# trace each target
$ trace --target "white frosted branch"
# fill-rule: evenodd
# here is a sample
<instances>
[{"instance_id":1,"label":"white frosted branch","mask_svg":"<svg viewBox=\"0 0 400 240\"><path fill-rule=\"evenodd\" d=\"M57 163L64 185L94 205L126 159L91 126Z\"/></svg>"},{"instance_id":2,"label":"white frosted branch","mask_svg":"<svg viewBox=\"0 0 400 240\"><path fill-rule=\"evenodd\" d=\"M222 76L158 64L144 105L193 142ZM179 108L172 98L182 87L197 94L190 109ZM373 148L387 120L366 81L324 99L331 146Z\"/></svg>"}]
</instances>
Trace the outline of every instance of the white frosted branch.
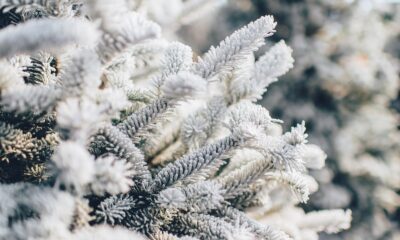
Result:
<instances>
[{"instance_id":1,"label":"white frosted branch","mask_svg":"<svg viewBox=\"0 0 400 240\"><path fill-rule=\"evenodd\" d=\"M264 38L270 36L274 31L276 24L272 16L264 16L242 28L238 30L221 42L218 47L211 47L209 51L201 58L200 58L195 66L195 72L205 78L208 79L217 74L224 69L229 68L231 64L238 60L242 59L247 55L251 54L264 44Z\"/></svg>"},{"instance_id":2,"label":"white frosted branch","mask_svg":"<svg viewBox=\"0 0 400 240\"><path fill-rule=\"evenodd\" d=\"M94 25L88 21L77 19L41 19L39 20L34 20L14 26L10 26L0 31L0 58L10 57L17 54L31 54L42 50L58 52L62 47L74 44L83 45L93 45L97 40L99 35Z\"/></svg>"}]
</instances>

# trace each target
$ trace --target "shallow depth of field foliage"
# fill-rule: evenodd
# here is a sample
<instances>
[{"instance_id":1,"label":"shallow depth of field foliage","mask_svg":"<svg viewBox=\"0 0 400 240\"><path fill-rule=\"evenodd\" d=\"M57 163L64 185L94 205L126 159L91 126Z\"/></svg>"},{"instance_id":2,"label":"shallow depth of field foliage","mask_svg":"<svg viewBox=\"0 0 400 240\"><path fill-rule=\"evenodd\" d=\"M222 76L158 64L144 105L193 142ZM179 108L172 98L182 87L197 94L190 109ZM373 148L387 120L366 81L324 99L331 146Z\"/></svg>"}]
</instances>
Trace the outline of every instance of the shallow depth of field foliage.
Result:
<instances>
[{"instance_id":1,"label":"shallow depth of field foliage","mask_svg":"<svg viewBox=\"0 0 400 240\"><path fill-rule=\"evenodd\" d=\"M321 239L400 239L400 197L400 86L399 72L400 60L400 2L396 0L357 0L351 1L307 0L303 1L281 0L231 0L213 17L197 23L196 27L184 29L181 33L185 41L190 41L195 49L205 49L210 43L222 38L228 32L264 14L272 14L278 23L275 34L268 41L267 45L284 40L293 48L294 68L282 77L280 81L270 87L260 103L268 109L273 117L283 119L285 128L303 119L305 119L310 143L318 144L327 154L327 168L310 172L320 184L320 190L311 196L308 204L304 209L311 210L341 208L351 208L353 214L352 227L339 235L323 235ZM205 37L192 34L192 29L203 27Z\"/></svg>"},{"instance_id":2,"label":"shallow depth of field foliage","mask_svg":"<svg viewBox=\"0 0 400 240\"><path fill-rule=\"evenodd\" d=\"M196 239L257 240L318 239L320 233L335 234L351 227L351 210L339 207L314 211L304 210L311 194L318 190L319 185L309 171L323 168L327 156L319 146L308 143L307 122L300 120L287 128L264 107L257 103L270 87L297 64L292 57L293 49L282 40L265 48L266 39L274 35L277 24L272 15L262 16L232 33L217 45L210 47L204 54L194 53L191 47L177 41L177 30L220 6L222 1L198 0L177 1L91 0L0 0L0 239L22 240L27 239L149 239L153 240Z\"/></svg>"}]
</instances>

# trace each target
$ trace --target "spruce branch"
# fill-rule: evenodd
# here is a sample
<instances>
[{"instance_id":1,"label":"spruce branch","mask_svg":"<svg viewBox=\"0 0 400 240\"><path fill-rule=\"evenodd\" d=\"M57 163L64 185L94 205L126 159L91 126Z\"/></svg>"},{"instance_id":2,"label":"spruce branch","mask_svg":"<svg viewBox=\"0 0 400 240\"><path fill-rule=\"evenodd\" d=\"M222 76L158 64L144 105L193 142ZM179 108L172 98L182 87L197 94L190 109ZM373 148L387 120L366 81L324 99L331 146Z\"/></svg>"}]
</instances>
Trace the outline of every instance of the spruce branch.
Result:
<instances>
[{"instance_id":1,"label":"spruce branch","mask_svg":"<svg viewBox=\"0 0 400 240\"><path fill-rule=\"evenodd\" d=\"M56 76L58 73L59 69L57 69L57 60L52 56L48 54L42 53L37 58L31 57L30 59L30 63L23 67L23 71L29 76L24 77L25 83L34 85L54 83L56 80Z\"/></svg>"}]
</instances>

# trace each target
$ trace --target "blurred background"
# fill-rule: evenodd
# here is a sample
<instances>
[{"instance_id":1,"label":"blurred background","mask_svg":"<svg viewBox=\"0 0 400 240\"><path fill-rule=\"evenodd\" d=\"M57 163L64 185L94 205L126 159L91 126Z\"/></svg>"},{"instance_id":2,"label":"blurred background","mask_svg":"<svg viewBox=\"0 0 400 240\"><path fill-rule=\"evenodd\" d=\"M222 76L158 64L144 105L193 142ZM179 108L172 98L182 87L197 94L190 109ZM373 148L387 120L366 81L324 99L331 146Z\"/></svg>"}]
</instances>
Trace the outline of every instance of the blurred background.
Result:
<instances>
[{"instance_id":1,"label":"blurred background","mask_svg":"<svg viewBox=\"0 0 400 240\"><path fill-rule=\"evenodd\" d=\"M400 91L399 87L400 53L400 0L137 0L130 0L134 9L147 15L163 27L165 36L170 39L176 39L192 47L196 54L200 55L209 49L210 45L216 45L235 30L264 15L273 15L278 23L276 33L268 41L261 53L282 39L294 49L295 67L277 82L271 85L260 103L268 109L273 117L284 120L285 131L291 126L304 120L309 134L309 141L322 147L328 156L326 168L311 173L319 183L319 191L312 195L310 201L302 207L307 211L323 209L350 208L354 214L351 229L336 235L322 235L319 239L332 240L336 239L361 240L400 240Z\"/></svg>"},{"instance_id":2,"label":"blurred background","mask_svg":"<svg viewBox=\"0 0 400 240\"><path fill-rule=\"evenodd\" d=\"M223 1L204 8L202 14L174 29L175 36L192 47L200 54L206 51L212 45L216 45L235 30L263 15L272 14L278 23L276 34L270 38L266 48L283 38L294 50L295 68L270 87L261 102L271 113L273 117L283 119L285 129L305 119L309 135L309 141L322 147L328 155L327 166L322 170L316 171L312 174L320 183L319 191L312 196L310 201L304 208L308 210L322 209L349 208L353 211L352 228L338 235L321 236L321 239L396 239L400 239L400 120L399 80L400 38L400 2L392 0L232 0Z\"/></svg>"}]
</instances>

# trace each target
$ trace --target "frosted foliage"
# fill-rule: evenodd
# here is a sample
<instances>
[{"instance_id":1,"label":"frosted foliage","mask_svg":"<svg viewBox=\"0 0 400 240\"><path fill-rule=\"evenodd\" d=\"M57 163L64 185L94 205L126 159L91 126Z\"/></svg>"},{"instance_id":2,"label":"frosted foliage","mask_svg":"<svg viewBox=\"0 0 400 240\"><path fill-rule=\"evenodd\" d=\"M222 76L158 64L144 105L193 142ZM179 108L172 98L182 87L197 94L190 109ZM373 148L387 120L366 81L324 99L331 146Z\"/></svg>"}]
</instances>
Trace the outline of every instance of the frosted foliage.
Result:
<instances>
[{"instance_id":1,"label":"frosted foliage","mask_svg":"<svg viewBox=\"0 0 400 240\"><path fill-rule=\"evenodd\" d=\"M255 62L253 68L244 64L244 70L239 69L239 71L249 71L248 76L246 76L234 79L230 84L231 97L231 101L237 101L240 99L247 99L253 101L261 99L263 94L268 86L272 83L277 81L279 77L283 75L293 67L294 60L292 57L292 49L285 44L283 40L275 45Z\"/></svg>"},{"instance_id":2,"label":"frosted foliage","mask_svg":"<svg viewBox=\"0 0 400 240\"><path fill-rule=\"evenodd\" d=\"M71 94L79 94L83 91L93 88L97 88L101 83L100 78L101 74L100 63L96 55L93 51L87 51L80 50L80 51L72 54L67 61L67 66L63 69L60 77L61 79L61 84L67 89L71 91L70 89L79 89L79 92L71 92ZM87 66L86 68L82 69L82 66Z\"/></svg>"},{"instance_id":3,"label":"frosted foliage","mask_svg":"<svg viewBox=\"0 0 400 240\"><path fill-rule=\"evenodd\" d=\"M117 1L67 0L0 0L0 102L0 239L84 240L88 239L185 240L239 239L290 240L295 231L314 238L320 232L335 233L349 227L350 212L341 210L301 214L309 221L301 223L292 217L302 209L297 204L306 203L309 197L319 187L307 168L322 168L326 156L316 145L308 145L305 121L283 134L282 121L272 118L268 110L255 102L269 86L293 66L292 51L283 41L275 45L261 58L256 58L254 54L274 32L276 24L271 16L264 16L241 28L202 56L186 45L171 40L175 28L194 20L195 16L216 6L221 1L195 0L165 2L124 0ZM265 219L274 220L278 216L288 224L262 223ZM163 33L158 22L170 23ZM262 213L264 218L251 216L252 211ZM393 198L380 200L385 204L397 201ZM289 208L294 210L293 216L284 212Z\"/></svg>"},{"instance_id":4,"label":"frosted foliage","mask_svg":"<svg viewBox=\"0 0 400 240\"><path fill-rule=\"evenodd\" d=\"M321 148L316 145L312 144L309 144L302 147L301 151L302 157L307 167L313 169L321 169L325 165L325 161L327 156L323 151Z\"/></svg>"},{"instance_id":5,"label":"frosted foliage","mask_svg":"<svg viewBox=\"0 0 400 240\"><path fill-rule=\"evenodd\" d=\"M73 142L65 142L60 144L55 153L53 157L53 160L56 166L59 170L61 172L58 178L59 184L64 184L68 187L76 188L79 189L83 187L87 184L91 182L94 174L94 159L89 153L83 146Z\"/></svg>"},{"instance_id":6,"label":"frosted foliage","mask_svg":"<svg viewBox=\"0 0 400 240\"><path fill-rule=\"evenodd\" d=\"M6 62L2 62L2 66L3 66L0 71L0 91L3 91L11 88L12 87L17 87L18 85L23 83L22 80L22 79L19 75L19 74L18 70L13 67L10 63Z\"/></svg>"},{"instance_id":7,"label":"frosted foliage","mask_svg":"<svg viewBox=\"0 0 400 240\"><path fill-rule=\"evenodd\" d=\"M250 54L264 44L263 38L272 35L276 24L271 16L267 16L259 19L255 22L250 24L244 28L234 33L228 37L215 48L213 46L195 66L197 73L205 78L209 78L213 76L212 74L218 73L226 68L229 68L231 64L243 57Z\"/></svg>"},{"instance_id":8,"label":"frosted foliage","mask_svg":"<svg viewBox=\"0 0 400 240\"><path fill-rule=\"evenodd\" d=\"M206 16L211 13L215 13L222 6L227 2L224 0L172 0L167 2L155 0L142 1L134 0L130 0L129 3L131 8L139 12L144 13L151 19L152 19L161 25L168 35L174 35L179 28L190 24L204 18Z\"/></svg>"},{"instance_id":9,"label":"frosted foliage","mask_svg":"<svg viewBox=\"0 0 400 240\"><path fill-rule=\"evenodd\" d=\"M96 180L94 180L91 186L92 190L97 194L100 195L106 192L112 194L124 193L128 192L130 188L134 184L131 178L134 174L134 171L131 163L116 159L114 156L105 156L95 160L95 176Z\"/></svg>"},{"instance_id":10,"label":"frosted foliage","mask_svg":"<svg viewBox=\"0 0 400 240\"><path fill-rule=\"evenodd\" d=\"M85 20L69 19L62 19L54 20L44 19L42 20L37 20L15 26L9 26L0 33L0 42L2 46L2 51L0 51L0 55L2 58L24 53L28 54L36 52L40 50L57 51L60 46L67 45L78 44L87 45L95 43L99 35L93 25ZM24 41L18 41L18 39L24 39ZM61 33L60 29L65 29ZM37 34L32 34L33 31Z\"/></svg>"},{"instance_id":11,"label":"frosted foliage","mask_svg":"<svg viewBox=\"0 0 400 240\"><path fill-rule=\"evenodd\" d=\"M90 239L108 240L110 239L131 240L145 240L146 238L136 233L123 228L117 228L108 226L104 226L100 225L99 226L93 227L79 231L74 234L73 239L79 240Z\"/></svg>"},{"instance_id":12,"label":"frosted foliage","mask_svg":"<svg viewBox=\"0 0 400 240\"><path fill-rule=\"evenodd\" d=\"M161 90L162 90L166 98L170 98L171 99L175 98L194 97L204 92L206 88L206 84L205 80L198 76L188 72L182 72L168 78L167 78Z\"/></svg>"},{"instance_id":13,"label":"frosted foliage","mask_svg":"<svg viewBox=\"0 0 400 240\"><path fill-rule=\"evenodd\" d=\"M70 98L58 106L58 111L60 112L57 116L57 122L60 128L68 130L72 134L71 138L78 140L85 140L93 130L93 127L101 117L101 113L99 112L99 108L92 102L86 99L80 101L76 98Z\"/></svg>"},{"instance_id":14,"label":"frosted foliage","mask_svg":"<svg viewBox=\"0 0 400 240\"><path fill-rule=\"evenodd\" d=\"M307 183L307 179L303 176L302 175L297 173L293 173L285 174L281 176L277 176L274 172L266 176L267 179L276 179L282 183L290 188L296 196L300 202L307 202L309 198L310 192L309 187Z\"/></svg>"},{"instance_id":15,"label":"frosted foliage","mask_svg":"<svg viewBox=\"0 0 400 240\"><path fill-rule=\"evenodd\" d=\"M202 27L204 34L200 36L194 34L196 30L186 29L181 35L184 40L192 42L196 48L202 50L216 39L222 39L225 35L243 24L249 19L255 19L265 12L273 14L278 24L274 39L267 43L268 52L256 54L254 75L267 75L273 73L282 73L290 65L289 61L272 68L274 62L279 63L278 56L286 60L290 51L294 60L293 68L276 83L273 78L261 78L267 85L268 91L260 102L268 108L272 117L282 119L284 130L304 119L309 143L299 148L299 153L306 167L312 169L311 174L319 184L319 192L310 196L308 210L328 208L329 209L352 207L354 218L351 229L342 233L337 237L320 234L321 239L398 239L399 185L399 99L399 35L400 5L398 1L352 0L334 1L306 0L302 1L282 0L255 0L249 1L240 0L231 2L213 18L204 23L198 23L196 27ZM296 231L288 225L295 239L315 239L319 236L307 230ZM245 96L252 100L261 94L245 95L244 93L258 93L244 88L235 87L230 89L241 89L240 96ZM276 208L280 203L268 196L262 199L270 204L268 210ZM293 141L301 141L301 132L286 136ZM293 50L283 47L283 39ZM323 168L325 160L331 169ZM227 98L234 103L236 98Z\"/></svg>"},{"instance_id":16,"label":"frosted foliage","mask_svg":"<svg viewBox=\"0 0 400 240\"><path fill-rule=\"evenodd\" d=\"M339 133L336 143L339 149L340 165L345 171L357 176L369 176L390 187L397 189L400 187L400 180L399 175L400 171L400 167L398 159L399 151L399 145L398 141L400 134L396 129L396 125L398 121L388 110L380 106L375 106L369 105L360 109L354 117ZM376 156L372 153L367 152L374 150L380 152L380 155ZM354 161L358 165L351 167L349 165Z\"/></svg>"},{"instance_id":17,"label":"frosted foliage","mask_svg":"<svg viewBox=\"0 0 400 240\"><path fill-rule=\"evenodd\" d=\"M292 127L290 132L284 134L284 140L288 143L292 145L295 145L304 144L308 142L307 138L308 136L309 135L305 133L306 129L305 127L305 123L303 120L302 124L298 124L296 127Z\"/></svg>"},{"instance_id":18,"label":"frosted foliage","mask_svg":"<svg viewBox=\"0 0 400 240\"><path fill-rule=\"evenodd\" d=\"M274 119L271 118L269 112L264 108L258 105L256 105L246 101L243 101L230 110L228 114L229 118L228 123L229 128L233 129L243 123L250 122L254 123L262 128L262 130L267 131Z\"/></svg>"}]
</instances>

